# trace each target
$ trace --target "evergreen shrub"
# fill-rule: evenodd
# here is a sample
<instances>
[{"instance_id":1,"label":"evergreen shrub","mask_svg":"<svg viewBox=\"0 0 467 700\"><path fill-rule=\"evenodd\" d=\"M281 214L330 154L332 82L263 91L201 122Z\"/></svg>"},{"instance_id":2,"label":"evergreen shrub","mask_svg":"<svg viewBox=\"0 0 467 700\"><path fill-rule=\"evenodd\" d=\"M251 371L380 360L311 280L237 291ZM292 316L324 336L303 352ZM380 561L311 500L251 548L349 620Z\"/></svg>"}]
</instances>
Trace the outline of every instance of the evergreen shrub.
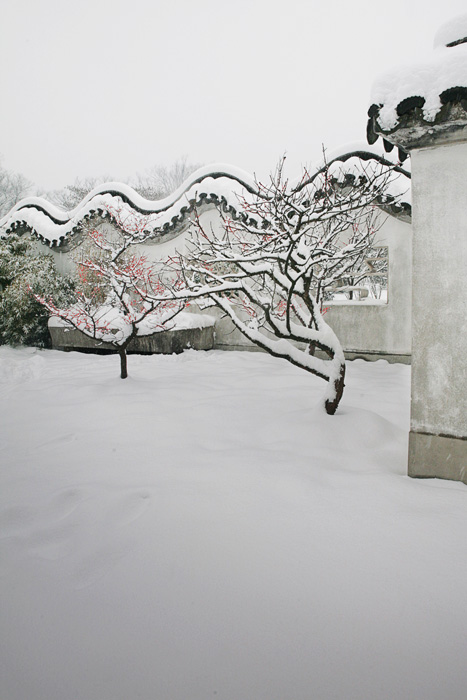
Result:
<instances>
[{"instance_id":1,"label":"evergreen shrub","mask_svg":"<svg viewBox=\"0 0 467 700\"><path fill-rule=\"evenodd\" d=\"M46 348L52 346L47 324L49 315L46 309L33 298L32 293L52 297L64 305L72 298L73 282L71 276L62 276L57 270L52 256L37 254L30 239L16 234L10 234L0 240L0 344L33 346Z\"/></svg>"}]
</instances>

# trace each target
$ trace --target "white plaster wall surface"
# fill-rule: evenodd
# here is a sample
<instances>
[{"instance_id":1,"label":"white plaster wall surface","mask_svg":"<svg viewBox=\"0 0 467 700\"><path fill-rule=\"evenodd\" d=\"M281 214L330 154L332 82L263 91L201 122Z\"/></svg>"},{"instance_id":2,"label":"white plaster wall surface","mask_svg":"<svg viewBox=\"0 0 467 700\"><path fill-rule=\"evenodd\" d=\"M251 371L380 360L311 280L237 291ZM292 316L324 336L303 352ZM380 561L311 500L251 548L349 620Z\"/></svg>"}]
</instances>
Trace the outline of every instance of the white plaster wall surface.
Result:
<instances>
[{"instance_id":1,"label":"white plaster wall surface","mask_svg":"<svg viewBox=\"0 0 467 700\"><path fill-rule=\"evenodd\" d=\"M369 352L409 355L411 351L411 312L412 242L411 225L391 217L387 217L378 233L377 244L387 246L389 258L388 287L388 303L380 305L369 302L357 302L350 304L330 304L325 317L326 322L332 327L346 351Z\"/></svg>"},{"instance_id":2,"label":"white plaster wall surface","mask_svg":"<svg viewBox=\"0 0 467 700\"><path fill-rule=\"evenodd\" d=\"M59 249L50 247L36 240L33 240L33 248L35 253L42 255L48 255L52 257L59 273L63 275L72 273L75 267L69 253L64 253Z\"/></svg>"},{"instance_id":3,"label":"white plaster wall surface","mask_svg":"<svg viewBox=\"0 0 467 700\"><path fill-rule=\"evenodd\" d=\"M394 355L411 355L411 306L412 284L412 240L411 225L388 216L380 229L376 244L389 247L389 275L388 304L358 302L329 305L324 319L336 333L345 351ZM256 347L236 329L230 320L217 311L212 311L216 316L216 347L231 347L249 349Z\"/></svg>"},{"instance_id":4,"label":"white plaster wall surface","mask_svg":"<svg viewBox=\"0 0 467 700\"><path fill-rule=\"evenodd\" d=\"M160 243L157 237L147 243L134 246L133 251L145 254L150 262L157 262L179 254L185 254L187 251L187 242L190 236L190 231L194 229L195 224L191 221L188 218L183 228L172 238L164 240ZM213 207L205 207L199 214L199 221L204 231L209 235L220 235L221 231L221 220L217 209Z\"/></svg>"},{"instance_id":5,"label":"white plaster wall surface","mask_svg":"<svg viewBox=\"0 0 467 700\"><path fill-rule=\"evenodd\" d=\"M413 185L413 313L412 398L411 430L462 437L467 436L467 218L467 142L412 151L412 169L415 175Z\"/></svg>"},{"instance_id":6,"label":"white plaster wall surface","mask_svg":"<svg viewBox=\"0 0 467 700\"><path fill-rule=\"evenodd\" d=\"M389 247L389 277L388 304L373 304L365 302L332 306L324 317L337 334L345 351L410 355L411 348L411 226L385 214L384 222L377 236L377 244ZM159 243L156 239L152 242L134 247L134 252L147 255L149 261L156 262L186 251L191 226L188 221L186 227L173 238ZM256 349L255 345L244 336L220 310L212 309L207 312L216 316L216 347L244 349ZM70 272L74 269L73 256L79 255L80 245L68 253L37 243L37 247L45 254L52 254L60 272ZM219 235L222 231L222 224L217 208L209 207L200 212L200 223L208 235ZM109 230L113 228L109 222L103 222L98 228Z\"/></svg>"}]
</instances>

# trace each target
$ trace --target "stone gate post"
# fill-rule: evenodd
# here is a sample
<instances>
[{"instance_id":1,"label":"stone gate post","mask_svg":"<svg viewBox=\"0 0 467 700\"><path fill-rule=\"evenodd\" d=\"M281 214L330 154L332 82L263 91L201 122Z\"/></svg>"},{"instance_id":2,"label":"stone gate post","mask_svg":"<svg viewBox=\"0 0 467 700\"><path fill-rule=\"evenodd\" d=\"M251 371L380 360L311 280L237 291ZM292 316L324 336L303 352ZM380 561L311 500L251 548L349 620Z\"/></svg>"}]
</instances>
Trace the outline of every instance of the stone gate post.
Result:
<instances>
[{"instance_id":1,"label":"stone gate post","mask_svg":"<svg viewBox=\"0 0 467 700\"><path fill-rule=\"evenodd\" d=\"M436 36L434 57L423 65L397 71L380 79L374 89L368 132L370 143L382 135L387 151L398 146L402 157L410 151L412 166L413 277L412 320L412 376L408 471L412 477L434 477L459 480L467 484L467 14L442 27Z\"/></svg>"}]
</instances>

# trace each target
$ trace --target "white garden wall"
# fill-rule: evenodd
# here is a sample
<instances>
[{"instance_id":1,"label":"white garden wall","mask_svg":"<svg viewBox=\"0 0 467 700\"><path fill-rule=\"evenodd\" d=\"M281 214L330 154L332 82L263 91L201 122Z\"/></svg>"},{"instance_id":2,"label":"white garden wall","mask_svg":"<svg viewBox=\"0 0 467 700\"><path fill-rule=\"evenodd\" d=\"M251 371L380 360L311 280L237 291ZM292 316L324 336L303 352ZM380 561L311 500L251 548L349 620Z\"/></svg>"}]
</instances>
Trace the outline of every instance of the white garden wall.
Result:
<instances>
[{"instance_id":1,"label":"white garden wall","mask_svg":"<svg viewBox=\"0 0 467 700\"><path fill-rule=\"evenodd\" d=\"M388 215L378 234L377 244L388 247L389 265L387 303L379 303L374 300L335 302L326 302L328 309L324 318L336 333L345 351L350 355L364 356L368 359L376 359L387 355L387 359L405 362L410 361L411 347L411 296L412 238L411 225Z\"/></svg>"},{"instance_id":2,"label":"white garden wall","mask_svg":"<svg viewBox=\"0 0 467 700\"><path fill-rule=\"evenodd\" d=\"M377 235L376 244L388 247L389 265L387 303L374 300L328 302L325 319L337 334L346 353L351 357L356 356L371 359L385 358L394 361L409 362L411 352L411 225L393 216L383 214L384 221ZM246 339L218 309L212 308L206 311L216 317L215 336L215 348L222 349L257 350L256 346ZM183 229L172 239L138 246L138 252L143 252L151 261L156 262L186 251L186 243L193 225L188 222ZM79 254L79 245L77 240L73 249L65 253L59 248L51 248L42 243L36 242L37 249L53 256L60 273L71 272L74 266L73 257ZM205 231L211 235L221 235L222 223L218 210L212 206L205 206L200 212L200 221ZM106 220L98 227L107 228L112 225ZM197 306L193 305L190 311L198 313Z\"/></svg>"}]
</instances>

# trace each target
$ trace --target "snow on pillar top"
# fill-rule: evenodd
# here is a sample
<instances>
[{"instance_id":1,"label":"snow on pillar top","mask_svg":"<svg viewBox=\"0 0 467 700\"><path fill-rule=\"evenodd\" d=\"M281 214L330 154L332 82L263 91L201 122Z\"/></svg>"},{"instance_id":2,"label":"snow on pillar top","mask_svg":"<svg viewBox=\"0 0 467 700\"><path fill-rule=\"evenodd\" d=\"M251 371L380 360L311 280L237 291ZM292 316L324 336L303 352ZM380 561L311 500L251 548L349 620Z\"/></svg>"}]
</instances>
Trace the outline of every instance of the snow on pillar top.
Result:
<instances>
[{"instance_id":1,"label":"snow on pillar top","mask_svg":"<svg viewBox=\"0 0 467 700\"><path fill-rule=\"evenodd\" d=\"M392 150L394 145L398 146L403 160L407 151L440 143L467 140L467 13L446 23L437 31L434 42L434 50L419 64L396 69L379 77L372 89L372 104L368 112L367 138L371 145L382 135L386 150Z\"/></svg>"}]
</instances>

